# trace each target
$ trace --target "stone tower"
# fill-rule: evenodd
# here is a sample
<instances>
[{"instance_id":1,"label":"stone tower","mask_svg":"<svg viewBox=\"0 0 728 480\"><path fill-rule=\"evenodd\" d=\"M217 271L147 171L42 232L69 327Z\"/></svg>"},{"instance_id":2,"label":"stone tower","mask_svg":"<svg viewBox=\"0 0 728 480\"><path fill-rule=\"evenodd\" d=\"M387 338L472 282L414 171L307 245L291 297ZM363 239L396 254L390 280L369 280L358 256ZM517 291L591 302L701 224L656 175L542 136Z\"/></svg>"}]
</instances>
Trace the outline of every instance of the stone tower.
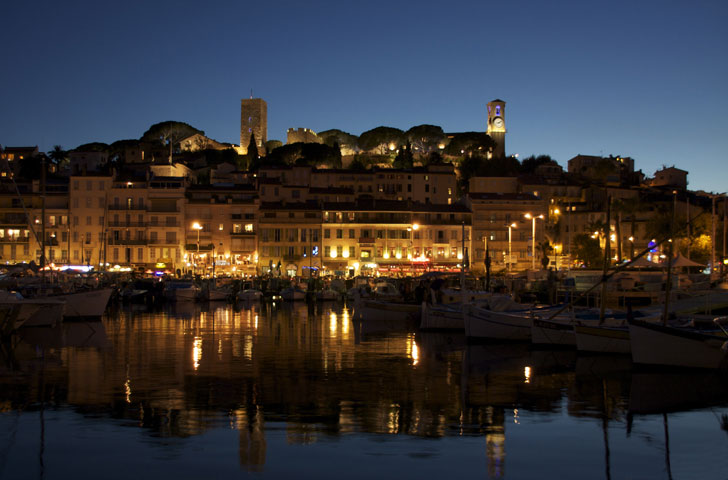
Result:
<instances>
[{"instance_id":1,"label":"stone tower","mask_svg":"<svg viewBox=\"0 0 728 480\"><path fill-rule=\"evenodd\" d=\"M501 100L497 99L487 103L487 109L488 113L487 118L487 129L486 133L492 138L495 143L495 146L492 153L492 158L505 158L505 136L506 132L505 119L505 102Z\"/></svg>"},{"instance_id":2,"label":"stone tower","mask_svg":"<svg viewBox=\"0 0 728 480\"><path fill-rule=\"evenodd\" d=\"M255 98L241 99L241 118L240 145L243 149L247 149L250 141L251 134L254 134L257 145L260 152L267 139L267 104L263 99Z\"/></svg>"}]
</instances>

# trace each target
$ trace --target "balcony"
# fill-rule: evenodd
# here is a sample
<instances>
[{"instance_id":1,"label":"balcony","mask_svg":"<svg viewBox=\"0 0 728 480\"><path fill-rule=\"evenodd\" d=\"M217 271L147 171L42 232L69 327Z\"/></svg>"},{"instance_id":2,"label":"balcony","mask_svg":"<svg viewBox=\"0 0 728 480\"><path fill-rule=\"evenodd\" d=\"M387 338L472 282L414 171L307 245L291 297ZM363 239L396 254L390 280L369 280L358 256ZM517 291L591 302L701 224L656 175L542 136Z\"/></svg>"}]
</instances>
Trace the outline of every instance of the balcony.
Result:
<instances>
[{"instance_id":1,"label":"balcony","mask_svg":"<svg viewBox=\"0 0 728 480\"><path fill-rule=\"evenodd\" d=\"M147 207L144 205L126 205L116 204L112 204L108 206L108 210L117 211L146 211Z\"/></svg>"},{"instance_id":2,"label":"balcony","mask_svg":"<svg viewBox=\"0 0 728 480\"><path fill-rule=\"evenodd\" d=\"M4 237L0 238L0 243L3 244L7 243L10 244L16 244L20 243L23 244L27 244L29 240L29 237Z\"/></svg>"},{"instance_id":3,"label":"balcony","mask_svg":"<svg viewBox=\"0 0 728 480\"><path fill-rule=\"evenodd\" d=\"M115 246L132 246L147 245L149 242L145 239L131 239L127 240L115 239L109 239L108 245Z\"/></svg>"},{"instance_id":4,"label":"balcony","mask_svg":"<svg viewBox=\"0 0 728 480\"><path fill-rule=\"evenodd\" d=\"M144 227L148 226L148 222L130 222L120 221L118 222L110 222L108 226L108 227L113 228L123 228L140 227Z\"/></svg>"},{"instance_id":5,"label":"balcony","mask_svg":"<svg viewBox=\"0 0 728 480\"><path fill-rule=\"evenodd\" d=\"M256 236L256 232L249 232L245 231L247 232L231 232L229 236L238 238L242 237L243 238L248 237L252 237Z\"/></svg>"},{"instance_id":6,"label":"balcony","mask_svg":"<svg viewBox=\"0 0 728 480\"><path fill-rule=\"evenodd\" d=\"M147 241L148 246L149 245L162 245L177 246L178 244L176 237L175 239L151 239Z\"/></svg>"},{"instance_id":7,"label":"balcony","mask_svg":"<svg viewBox=\"0 0 728 480\"><path fill-rule=\"evenodd\" d=\"M376 239L372 237L360 237L358 241L359 244L370 244L372 245L376 243Z\"/></svg>"}]
</instances>

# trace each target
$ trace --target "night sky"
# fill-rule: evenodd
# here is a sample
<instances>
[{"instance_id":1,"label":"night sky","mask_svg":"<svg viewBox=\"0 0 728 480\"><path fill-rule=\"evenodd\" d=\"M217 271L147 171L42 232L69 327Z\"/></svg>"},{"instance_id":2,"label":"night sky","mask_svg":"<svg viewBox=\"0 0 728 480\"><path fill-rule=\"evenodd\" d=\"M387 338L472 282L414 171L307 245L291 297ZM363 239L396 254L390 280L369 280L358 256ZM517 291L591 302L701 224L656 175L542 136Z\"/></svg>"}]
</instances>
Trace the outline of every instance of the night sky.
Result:
<instances>
[{"instance_id":1,"label":"night sky","mask_svg":"<svg viewBox=\"0 0 728 480\"><path fill-rule=\"evenodd\" d=\"M254 95L268 102L268 138L283 140L288 127L307 127L319 132L334 127L355 134L382 125L405 129L424 123L440 125L446 132L485 131L485 103L496 98L506 100L507 154L549 154L564 166L576 154L631 156L648 177L664 165L689 170L689 188L720 192L728 191L728 3L724 1L451 1L447 2L349 1L246 2L128 1L14 1L3 4L0 37L0 143L4 146L38 145L45 152L58 143L68 150L86 142L139 138L152 123L168 120L186 121L218 141L239 143L240 99Z\"/></svg>"}]
</instances>

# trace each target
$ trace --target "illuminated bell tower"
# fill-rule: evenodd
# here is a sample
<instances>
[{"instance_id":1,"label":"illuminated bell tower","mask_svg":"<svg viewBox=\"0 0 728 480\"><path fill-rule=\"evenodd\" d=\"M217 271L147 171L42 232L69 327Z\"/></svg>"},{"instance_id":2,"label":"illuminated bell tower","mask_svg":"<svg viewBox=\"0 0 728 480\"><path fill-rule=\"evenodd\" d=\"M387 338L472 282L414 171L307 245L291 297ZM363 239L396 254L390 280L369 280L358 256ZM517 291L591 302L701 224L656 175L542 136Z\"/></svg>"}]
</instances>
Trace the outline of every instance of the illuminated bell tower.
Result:
<instances>
[{"instance_id":1,"label":"illuminated bell tower","mask_svg":"<svg viewBox=\"0 0 728 480\"><path fill-rule=\"evenodd\" d=\"M505 102L501 100L497 99L487 103L487 109L488 113L487 120L487 129L486 133L490 136L495 143L492 154L492 158L505 158L505 136L506 132L505 121Z\"/></svg>"}]
</instances>

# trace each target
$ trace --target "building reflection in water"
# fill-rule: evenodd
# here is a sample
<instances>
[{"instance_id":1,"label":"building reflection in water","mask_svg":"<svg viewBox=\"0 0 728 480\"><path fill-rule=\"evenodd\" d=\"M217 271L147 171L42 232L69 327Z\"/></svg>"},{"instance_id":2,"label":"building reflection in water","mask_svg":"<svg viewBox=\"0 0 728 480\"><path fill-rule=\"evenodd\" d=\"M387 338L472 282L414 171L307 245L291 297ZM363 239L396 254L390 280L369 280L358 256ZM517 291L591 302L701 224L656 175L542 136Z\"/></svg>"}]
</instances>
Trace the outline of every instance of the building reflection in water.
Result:
<instances>
[{"instance_id":1,"label":"building reflection in water","mask_svg":"<svg viewBox=\"0 0 728 480\"><path fill-rule=\"evenodd\" d=\"M266 438L266 430L284 431L288 444L309 445L325 438L356 434L400 434L435 438L449 436L477 436L483 438L485 470L491 479L505 476L506 424L513 428L529 412L570 416L601 421L625 421L633 391L632 408L652 408L671 397L671 406L680 405L677 392L649 395L657 388L641 389L639 385L676 385L646 373L634 386L630 366L606 360L577 358L575 351L532 351L528 345L508 344L466 345L463 335L417 332L411 324L354 319L349 310L339 305L257 304L234 308L228 306L208 307L190 303L151 313L124 307L91 327L66 326L62 337L49 330L26 332L14 353L20 369L27 374L27 384L17 384L1 379L0 404L20 409L40 399L129 420L150 432L150 438L191 437L221 427L238 429L239 461L248 471L263 471L271 438ZM712 392L716 403L726 400L725 387L717 390L707 379L701 392ZM695 406L698 396L682 404ZM691 377L681 390L689 393Z\"/></svg>"}]
</instances>

